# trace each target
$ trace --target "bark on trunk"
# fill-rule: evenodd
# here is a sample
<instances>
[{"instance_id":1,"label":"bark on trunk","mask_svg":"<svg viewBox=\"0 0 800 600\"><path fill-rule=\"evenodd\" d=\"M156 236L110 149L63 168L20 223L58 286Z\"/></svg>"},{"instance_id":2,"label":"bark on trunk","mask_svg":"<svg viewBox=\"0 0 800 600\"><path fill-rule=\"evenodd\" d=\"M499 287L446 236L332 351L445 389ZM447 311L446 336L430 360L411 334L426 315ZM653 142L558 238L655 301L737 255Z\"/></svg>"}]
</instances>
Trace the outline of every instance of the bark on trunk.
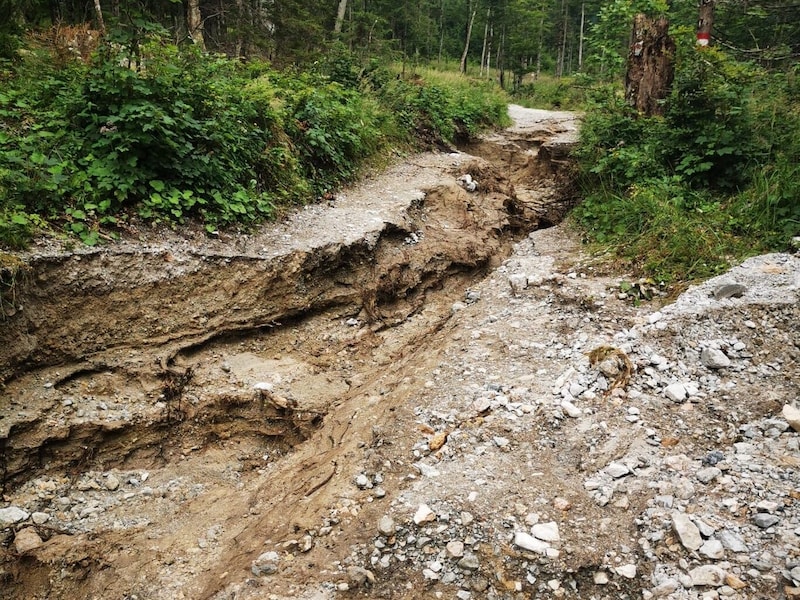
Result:
<instances>
[{"instance_id":1,"label":"bark on trunk","mask_svg":"<svg viewBox=\"0 0 800 600\"><path fill-rule=\"evenodd\" d=\"M204 50L205 48L203 30L203 23L199 4L199 0L188 0L187 7L187 26L189 34L194 43Z\"/></svg>"},{"instance_id":2,"label":"bark on trunk","mask_svg":"<svg viewBox=\"0 0 800 600\"><path fill-rule=\"evenodd\" d=\"M482 76L484 71L484 67L486 64L486 57L488 40L489 28L489 24L491 9L487 9L487 17L485 25L483 44L481 57L480 76Z\"/></svg>"},{"instance_id":3,"label":"bark on trunk","mask_svg":"<svg viewBox=\"0 0 800 600\"><path fill-rule=\"evenodd\" d=\"M102 35L105 35L106 31L104 20L100 3L100 0L94 0L94 8L97 20L98 28Z\"/></svg>"},{"instance_id":4,"label":"bark on trunk","mask_svg":"<svg viewBox=\"0 0 800 600\"><path fill-rule=\"evenodd\" d=\"M700 0L699 5L699 16L697 32L697 46L708 46L710 42L712 27L713 27L714 5L714 0Z\"/></svg>"},{"instance_id":5,"label":"bark on trunk","mask_svg":"<svg viewBox=\"0 0 800 600\"><path fill-rule=\"evenodd\" d=\"M654 21L643 14L638 14L634 20L625 85L627 102L641 113L648 116L663 114L663 101L668 95L674 76L675 43L668 33L669 22L664 17Z\"/></svg>"},{"instance_id":6,"label":"bark on trunk","mask_svg":"<svg viewBox=\"0 0 800 600\"><path fill-rule=\"evenodd\" d=\"M338 7L336 19L334 27L334 34L340 34L342 29L344 18L346 13L347 5L347 0L340 0Z\"/></svg>"},{"instance_id":7,"label":"bark on trunk","mask_svg":"<svg viewBox=\"0 0 800 600\"><path fill-rule=\"evenodd\" d=\"M470 18L468 22L465 45L464 50L462 54L460 65L460 70L461 74L466 74L467 66L467 57L469 49L470 42L472 29L474 21L476 15L476 11L473 10Z\"/></svg>"}]
</instances>

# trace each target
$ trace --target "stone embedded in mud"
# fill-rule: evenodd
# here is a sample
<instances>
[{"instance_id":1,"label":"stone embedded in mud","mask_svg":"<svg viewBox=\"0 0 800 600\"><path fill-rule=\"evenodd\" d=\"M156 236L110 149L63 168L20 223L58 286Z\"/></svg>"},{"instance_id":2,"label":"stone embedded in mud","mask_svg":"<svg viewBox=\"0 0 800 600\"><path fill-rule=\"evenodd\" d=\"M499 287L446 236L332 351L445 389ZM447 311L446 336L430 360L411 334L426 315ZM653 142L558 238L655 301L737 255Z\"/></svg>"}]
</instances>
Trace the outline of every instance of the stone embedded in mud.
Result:
<instances>
[{"instance_id":1,"label":"stone embedded in mud","mask_svg":"<svg viewBox=\"0 0 800 600\"><path fill-rule=\"evenodd\" d=\"M463 542L459 541L451 541L446 544L446 550L448 555L452 558L461 558L464 553L464 546Z\"/></svg>"},{"instance_id":2,"label":"stone embedded in mud","mask_svg":"<svg viewBox=\"0 0 800 600\"><path fill-rule=\"evenodd\" d=\"M39 547L44 543L34 528L30 527L26 527L18 531L14 539L14 547L18 554L22 554Z\"/></svg>"},{"instance_id":3,"label":"stone embedded in mud","mask_svg":"<svg viewBox=\"0 0 800 600\"><path fill-rule=\"evenodd\" d=\"M780 517L766 513L759 513L753 516L753 521L756 526L763 529L767 529L780 522Z\"/></svg>"},{"instance_id":4,"label":"stone embedded in mud","mask_svg":"<svg viewBox=\"0 0 800 600\"><path fill-rule=\"evenodd\" d=\"M467 570L477 570L480 565L479 560L475 554L471 553L468 553L458 561L457 566L460 568Z\"/></svg>"},{"instance_id":5,"label":"stone embedded in mud","mask_svg":"<svg viewBox=\"0 0 800 600\"><path fill-rule=\"evenodd\" d=\"M637 566L631 563L617 567L614 570L617 574L628 579L632 579L636 577L637 570Z\"/></svg>"},{"instance_id":6,"label":"stone embedded in mud","mask_svg":"<svg viewBox=\"0 0 800 600\"><path fill-rule=\"evenodd\" d=\"M114 491L118 489L120 485L120 481L113 473L109 473L105 481L104 485L106 489L110 491Z\"/></svg>"},{"instance_id":7,"label":"stone embedded in mud","mask_svg":"<svg viewBox=\"0 0 800 600\"><path fill-rule=\"evenodd\" d=\"M665 388L664 392L667 397L675 402L681 402L687 398L688 394L686 387L681 383L677 382L669 385Z\"/></svg>"},{"instance_id":8,"label":"stone embedded in mud","mask_svg":"<svg viewBox=\"0 0 800 600\"><path fill-rule=\"evenodd\" d=\"M389 515L385 515L381 517L378 523L378 530L380 534L384 536L389 537L395 534L396 530L396 525L393 519Z\"/></svg>"},{"instance_id":9,"label":"stone embedded in mud","mask_svg":"<svg viewBox=\"0 0 800 600\"><path fill-rule=\"evenodd\" d=\"M269 551L262 554L252 562L251 571L255 576L274 574L278 569L279 556L277 552L273 551Z\"/></svg>"},{"instance_id":10,"label":"stone embedded in mud","mask_svg":"<svg viewBox=\"0 0 800 600\"><path fill-rule=\"evenodd\" d=\"M559 542L560 540L559 528L556 522L553 521L545 523L539 523L532 526L531 532L537 539L548 542Z\"/></svg>"},{"instance_id":11,"label":"stone embedded in mud","mask_svg":"<svg viewBox=\"0 0 800 600\"><path fill-rule=\"evenodd\" d=\"M50 519L50 515L46 513L42 512L34 512L31 516L32 521L36 524L40 525L45 523Z\"/></svg>"},{"instance_id":12,"label":"stone embedded in mud","mask_svg":"<svg viewBox=\"0 0 800 600\"><path fill-rule=\"evenodd\" d=\"M374 584L375 580L374 574L369 570L362 567L355 566L347 568L347 573L350 585L357 587L361 587L368 584Z\"/></svg>"},{"instance_id":13,"label":"stone embedded in mud","mask_svg":"<svg viewBox=\"0 0 800 600\"><path fill-rule=\"evenodd\" d=\"M551 547L546 541L542 541L531 535L525 532L519 531L515 531L514 544L522 549L541 554L546 554L547 550Z\"/></svg>"},{"instance_id":14,"label":"stone embedded in mud","mask_svg":"<svg viewBox=\"0 0 800 600\"><path fill-rule=\"evenodd\" d=\"M716 539L707 539L699 549L699 553L709 558L718 560L724 558L724 548L722 543Z\"/></svg>"},{"instance_id":15,"label":"stone embedded in mud","mask_svg":"<svg viewBox=\"0 0 800 600\"><path fill-rule=\"evenodd\" d=\"M713 291L713 295L715 299L719 300L733 297L738 298L744 295L747 290L746 286L736 283L724 283L717 286Z\"/></svg>"},{"instance_id":16,"label":"stone embedded in mud","mask_svg":"<svg viewBox=\"0 0 800 600\"><path fill-rule=\"evenodd\" d=\"M29 513L15 506L10 506L0 510L0 527L6 527L26 520L30 516Z\"/></svg>"}]
</instances>

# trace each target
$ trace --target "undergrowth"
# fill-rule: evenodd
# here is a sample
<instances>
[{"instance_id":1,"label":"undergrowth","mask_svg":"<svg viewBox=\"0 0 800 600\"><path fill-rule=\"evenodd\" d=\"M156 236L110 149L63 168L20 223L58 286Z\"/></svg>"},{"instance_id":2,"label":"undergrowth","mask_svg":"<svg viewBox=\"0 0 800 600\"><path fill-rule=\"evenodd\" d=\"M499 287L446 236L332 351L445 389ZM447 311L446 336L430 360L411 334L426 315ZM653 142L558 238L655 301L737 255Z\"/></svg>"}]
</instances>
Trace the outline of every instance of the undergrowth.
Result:
<instances>
[{"instance_id":1,"label":"undergrowth","mask_svg":"<svg viewBox=\"0 0 800 600\"><path fill-rule=\"evenodd\" d=\"M678 56L677 75L662 118L635 115L614 89L606 88L596 93L582 129L578 155L583 201L572 214L591 240L625 261L636 273L666 282L698 279L718 274L738 259L764 251L788 249L791 238L800 234L800 105L798 101L798 72L768 73L753 65L736 63L715 48L697 50L689 43Z\"/></svg>"},{"instance_id":2,"label":"undergrowth","mask_svg":"<svg viewBox=\"0 0 800 600\"><path fill-rule=\"evenodd\" d=\"M365 163L385 153L389 147L446 145L506 120L505 98L489 86L427 73L405 78L377 63L362 65L345 51L335 51L308 72L273 70L267 63L244 63L200 52L196 47L177 47L151 30L132 35L124 31L111 34L87 62L56 55L49 47L30 45L19 64L7 65L0 77L0 246L24 248L36 231L64 232L92 245L112 236L132 218L174 224L198 219L210 233L224 226L248 227L272 216L283 207L315 200L337 185L354 178Z\"/></svg>"}]
</instances>

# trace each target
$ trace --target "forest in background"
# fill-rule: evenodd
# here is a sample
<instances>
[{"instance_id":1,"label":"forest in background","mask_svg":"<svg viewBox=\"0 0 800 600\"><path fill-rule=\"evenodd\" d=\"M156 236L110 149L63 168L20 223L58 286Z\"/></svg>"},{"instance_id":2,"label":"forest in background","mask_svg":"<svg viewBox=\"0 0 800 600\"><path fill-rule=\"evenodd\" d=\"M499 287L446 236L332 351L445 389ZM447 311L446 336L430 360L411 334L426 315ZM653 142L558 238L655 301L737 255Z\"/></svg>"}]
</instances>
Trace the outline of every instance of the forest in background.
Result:
<instances>
[{"instance_id":1,"label":"forest in background","mask_svg":"<svg viewBox=\"0 0 800 600\"><path fill-rule=\"evenodd\" d=\"M798 67L800 52L800 5L794 0L717 0L710 48L695 46L698 6L694 0L406 0L330 0L324 3L299 0L0 0L0 245L23 247L36 231L66 232L91 245L114 236L135 218L175 224L198 218L210 233L226 226L245 226L276 215L285 206L315 200L356 175L365 163L385 158L390 149L446 146L504 122L509 93L520 104L583 109L586 113L577 175L584 200L575 215L591 240L613 248L638 271L663 279L700 277L716 272L738 255L785 246L800 232L800 123ZM667 17L675 47L670 57L675 70L658 115L640 115L626 99L623 83L631 46L631 27L636 13Z\"/></svg>"}]
</instances>

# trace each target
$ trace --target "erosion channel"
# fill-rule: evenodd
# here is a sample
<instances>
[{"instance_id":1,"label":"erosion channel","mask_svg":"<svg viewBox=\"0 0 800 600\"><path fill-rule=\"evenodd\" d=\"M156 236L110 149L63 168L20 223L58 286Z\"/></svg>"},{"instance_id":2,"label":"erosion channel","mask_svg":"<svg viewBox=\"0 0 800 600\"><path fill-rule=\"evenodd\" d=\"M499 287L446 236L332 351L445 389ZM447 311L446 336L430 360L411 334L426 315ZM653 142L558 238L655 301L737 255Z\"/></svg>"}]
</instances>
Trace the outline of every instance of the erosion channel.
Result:
<instances>
[{"instance_id":1,"label":"erosion channel","mask_svg":"<svg viewBox=\"0 0 800 600\"><path fill-rule=\"evenodd\" d=\"M795 425L781 410L798 399L798 258L790 255L757 256L724 279L691 289L670 306L637 305L619 293L619 274L606 274L582 254L574 233L559 223L570 206L568 153L577 133L575 115L509 107L515 124L456 152L409 156L323 204L306 207L252 234L218 239L146 229L104 248L65 250L42 244L23 256L2 300L0 438L0 598L59 599L510 598L634 598L645 594L696 599L703 590L738 598L769 597L792 586L800 489L794 469L800 462Z\"/></svg>"}]
</instances>

